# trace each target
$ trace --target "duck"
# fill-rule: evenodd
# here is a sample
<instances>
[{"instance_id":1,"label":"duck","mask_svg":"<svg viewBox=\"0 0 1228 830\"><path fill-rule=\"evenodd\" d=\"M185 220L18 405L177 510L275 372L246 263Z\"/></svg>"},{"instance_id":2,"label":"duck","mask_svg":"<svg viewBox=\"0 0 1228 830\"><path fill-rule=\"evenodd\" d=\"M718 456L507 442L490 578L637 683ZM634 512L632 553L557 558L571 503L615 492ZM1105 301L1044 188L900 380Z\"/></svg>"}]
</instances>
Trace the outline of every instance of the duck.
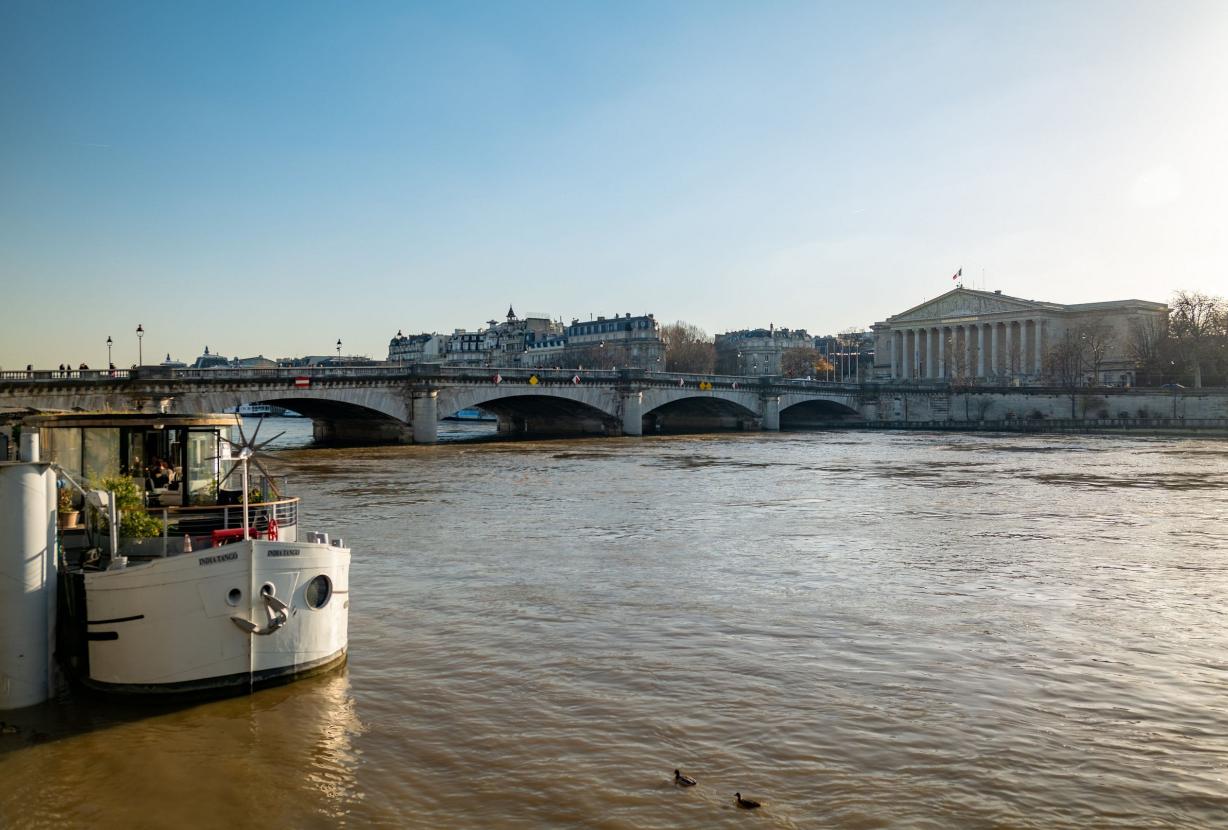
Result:
<instances>
[{"instance_id":1,"label":"duck","mask_svg":"<svg viewBox=\"0 0 1228 830\"><path fill-rule=\"evenodd\" d=\"M736 803L738 807L746 809L755 809L761 806L760 802L742 797L739 792L735 792Z\"/></svg>"},{"instance_id":2,"label":"duck","mask_svg":"<svg viewBox=\"0 0 1228 830\"><path fill-rule=\"evenodd\" d=\"M674 783L680 786L687 787L696 785L696 780L688 776L683 774L676 768L674 771Z\"/></svg>"}]
</instances>

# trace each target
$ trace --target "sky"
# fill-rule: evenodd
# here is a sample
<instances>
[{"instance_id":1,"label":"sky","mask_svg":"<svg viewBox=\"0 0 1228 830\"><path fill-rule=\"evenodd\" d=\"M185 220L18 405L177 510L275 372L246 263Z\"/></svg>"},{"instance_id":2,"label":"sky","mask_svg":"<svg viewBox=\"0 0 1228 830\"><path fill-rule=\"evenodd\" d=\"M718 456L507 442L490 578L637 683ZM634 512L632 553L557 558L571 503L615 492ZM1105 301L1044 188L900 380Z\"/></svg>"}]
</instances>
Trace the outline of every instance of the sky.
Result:
<instances>
[{"instance_id":1,"label":"sky","mask_svg":"<svg viewBox=\"0 0 1228 830\"><path fill-rule=\"evenodd\" d=\"M1228 2L661 2L58 2L10 0L0 5L0 368L105 362L108 335L120 367L137 362L139 323L145 363L194 358L206 347L225 356L331 354L340 338L344 353L383 358L394 333L475 329L513 308L569 320L629 312L691 322L712 333L771 324L825 334L873 323L950 289L960 267L967 286L1060 303L1136 298L1164 301L1178 288L1228 294Z\"/></svg>"}]
</instances>

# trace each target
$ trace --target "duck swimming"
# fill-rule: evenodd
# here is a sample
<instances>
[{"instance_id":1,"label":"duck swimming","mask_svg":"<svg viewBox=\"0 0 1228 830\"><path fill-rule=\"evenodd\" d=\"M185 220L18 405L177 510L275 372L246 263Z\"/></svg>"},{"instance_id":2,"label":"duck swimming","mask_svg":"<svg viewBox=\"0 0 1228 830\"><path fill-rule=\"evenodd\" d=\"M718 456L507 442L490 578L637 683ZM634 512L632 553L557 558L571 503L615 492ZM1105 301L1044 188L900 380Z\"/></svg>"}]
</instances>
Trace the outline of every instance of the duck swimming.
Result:
<instances>
[{"instance_id":1,"label":"duck swimming","mask_svg":"<svg viewBox=\"0 0 1228 830\"><path fill-rule=\"evenodd\" d=\"M674 780L675 784L685 787L693 786L697 783L696 780L683 774L678 769L674 769Z\"/></svg>"},{"instance_id":2,"label":"duck swimming","mask_svg":"<svg viewBox=\"0 0 1228 830\"><path fill-rule=\"evenodd\" d=\"M735 792L736 803L738 807L746 809L755 809L761 806L760 802L753 800L744 798L737 792Z\"/></svg>"}]
</instances>

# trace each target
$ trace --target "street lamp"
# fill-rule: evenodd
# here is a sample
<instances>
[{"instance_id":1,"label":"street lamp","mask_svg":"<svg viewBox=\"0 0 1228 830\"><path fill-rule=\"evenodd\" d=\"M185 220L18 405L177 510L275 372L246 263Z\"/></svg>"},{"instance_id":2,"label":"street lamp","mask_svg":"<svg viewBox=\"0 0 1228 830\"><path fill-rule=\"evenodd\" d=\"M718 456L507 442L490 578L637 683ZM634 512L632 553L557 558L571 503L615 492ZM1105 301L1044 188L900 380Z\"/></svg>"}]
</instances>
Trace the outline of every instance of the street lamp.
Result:
<instances>
[{"instance_id":1,"label":"street lamp","mask_svg":"<svg viewBox=\"0 0 1228 830\"><path fill-rule=\"evenodd\" d=\"M112 355L112 348L113 342L111 336L107 336L106 343L108 351L108 370L113 366Z\"/></svg>"},{"instance_id":2,"label":"street lamp","mask_svg":"<svg viewBox=\"0 0 1228 830\"><path fill-rule=\"evenodd\" d=\"M336 347L338 359L338 364L340 364L341 352L342 346L342 342L340 338L336 341Z\"/></svg>"},{"instance_id":3,"label":"street lamp","mask_svg":"<svg viewBox=\"0 0 1228 830\"><path fill-rule=\"evenodd\" d=\"M142 343L144 332L143 326L139 323L136 332L138 339L138 366L143 365L143 354Z\"/></svg>"}]
</instances>

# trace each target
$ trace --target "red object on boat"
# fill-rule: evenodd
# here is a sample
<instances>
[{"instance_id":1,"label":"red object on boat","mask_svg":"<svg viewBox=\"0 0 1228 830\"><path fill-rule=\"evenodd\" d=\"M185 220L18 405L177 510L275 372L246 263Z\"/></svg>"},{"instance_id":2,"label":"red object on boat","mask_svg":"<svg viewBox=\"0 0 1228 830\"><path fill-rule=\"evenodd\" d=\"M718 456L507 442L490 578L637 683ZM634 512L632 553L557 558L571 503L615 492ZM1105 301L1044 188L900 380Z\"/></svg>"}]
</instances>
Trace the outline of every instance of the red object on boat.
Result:
<instances>
[{"instance_id":1,"label":"red object on boat","mask_svg":"<svg viewBox=\"0 0 1228 830\"><path fill-rule=\"evenodd\" d=\"M213 530L211 536L212 546L218 546L229 542L242 540L243 536L243 528L230 528L232 529ZM248 533L249 538L255 539L260 536L256 528L250 527Z\"/></svg>"}]
</instances>

